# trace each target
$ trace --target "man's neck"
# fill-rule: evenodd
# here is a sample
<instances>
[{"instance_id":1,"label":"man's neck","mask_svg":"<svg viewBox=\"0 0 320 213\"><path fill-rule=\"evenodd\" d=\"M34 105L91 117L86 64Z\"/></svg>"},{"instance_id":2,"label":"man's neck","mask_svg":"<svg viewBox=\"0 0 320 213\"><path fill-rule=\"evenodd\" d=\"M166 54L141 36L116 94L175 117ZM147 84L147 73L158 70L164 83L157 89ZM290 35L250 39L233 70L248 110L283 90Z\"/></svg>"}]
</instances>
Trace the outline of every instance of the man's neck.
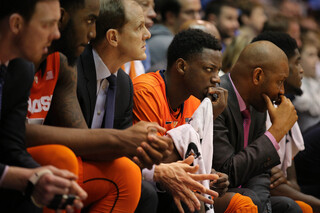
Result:
<instances>
[{"instance_id":1,"label":"man's neck","mask_svg":"<svg viewBox=\"0 0 320 213\"><path fill-rule=\"evenodd\" d=\"M108 68L111 74L117 73L118 69L127 61L123 61L123 60L115 51L111 51L109 48L105 47L102 45L95 45L93 47L99 55L99 56L103 62Z\"/></svg>"},{"instance_id":2,"label":"man's neck","mask_svg":"<svg viewBox=\"0 0 320 213\"><path fill-rule=\"evenodd\" d=\"M177 79L173 77L172 77L166 72L165 71L164 75L166 79L166 93L169 106L174 110L178 109L190 96L190 94L186 94L186 93L187 92L183 91L184 87L181 83L174 79Z\"/></svg>"}]
</instances>

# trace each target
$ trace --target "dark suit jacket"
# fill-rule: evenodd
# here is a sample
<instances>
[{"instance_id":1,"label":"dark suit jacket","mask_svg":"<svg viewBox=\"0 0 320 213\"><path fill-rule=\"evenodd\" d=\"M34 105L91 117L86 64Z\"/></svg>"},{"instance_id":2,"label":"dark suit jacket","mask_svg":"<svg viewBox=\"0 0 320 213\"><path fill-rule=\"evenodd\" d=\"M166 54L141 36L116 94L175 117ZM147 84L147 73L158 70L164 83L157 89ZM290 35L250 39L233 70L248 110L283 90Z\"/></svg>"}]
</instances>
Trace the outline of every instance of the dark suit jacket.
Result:
<instances>
[{"instance_id":1,"label":"dark suit jacket","mask_svg":"<svg viewBox=\"0 0 320 213\"><path fill-rule=\"evenodd\" d=\"M25 141L25 122L28 104L28 99L34 76L34 69L33 64L21 59L15 59L9 63L5 79L3 91L0 126L0 162L4 164L30 168L38 167L39 166L32 158L26 150ZM0 200L1 212L40 212L41 210L33 205L29 199L21 194L23 193L12 190L0 189Z\"/></svg>"},{"instance_id":2,"label":"dark suit jacket","mask_svg":"<svg viewBox=\"0 0 320 213\"><path fill-rule=\"evenodd\" d=\"M88 45L85 50L81 55L77 64L78 78L77 94L78 98L84 117L89 128L91 127L96 102L97 94L96 96L97 86L96 71L92 51L92 46ZM117 75L117 79L116 100L115 104L114 127L116 129L124 129L132 125L132 118L133 96L133 89L132 82L129 76L121 69L119 69Z\"/></svg>"},{"instance_id":3,"label":"dark suit jacket","mask_svg":"<svg viewBox=\"0 0 320 213\"><path fill-rule=\"evenodd\" d=\"M214 144L213 167L217 170L228 174L230 183L229 188L234 188L241 185L244 192L246 188L258 196L259 203L257 203L259 210L259 212L263 210L270 196L269 188L270 182L270 175L269 170L276 165L280 163L280 159L277 152L269 138L264 134L266 130L265 124L266 118L266 113L261 113L250 107L251 120L250 129L248 140L248 146L244 149L244 142L243 121L236 95L228 75L224 75L221 79L221 87L222 87L228 90L228 105L225 109L214 122Z\"/></svg>"},{"instance_id":4,"label":"dark suit jacket","mask_svg":"<svg viewBox=\"0 0 320 213\"><path fill-rule=\"evenodd\" d=\"M1 114L0 129L0 162L5 164L30 168L38 167L39 166L26 151L25 140L25 123L28 105L28 100L34 76L34 65L22 59L15 59L9 63L6 75L3 91Z\"/></svg>"},{"instance_id":5,"label":"dark suit jacket","mask_svg":"<svg viewBox=\"0 0 320 213\"><path fill-rule=\"evenodd\" d=\"M229 175L230 187L237 187L246 183L247 183L249 179L266 171L281 162L276 150L268 137L264 134L266 130L265 127L266 113L260 113L250 106L251 116L251 123L248 141L248 145L245 149L243 148L244 144L243 121L235 92L227 74L221 78L221 87L222 87L228 90L228 106L220 116L214 121L214 153L213 164L214 168Z\"/></svg>"}]
</instances>

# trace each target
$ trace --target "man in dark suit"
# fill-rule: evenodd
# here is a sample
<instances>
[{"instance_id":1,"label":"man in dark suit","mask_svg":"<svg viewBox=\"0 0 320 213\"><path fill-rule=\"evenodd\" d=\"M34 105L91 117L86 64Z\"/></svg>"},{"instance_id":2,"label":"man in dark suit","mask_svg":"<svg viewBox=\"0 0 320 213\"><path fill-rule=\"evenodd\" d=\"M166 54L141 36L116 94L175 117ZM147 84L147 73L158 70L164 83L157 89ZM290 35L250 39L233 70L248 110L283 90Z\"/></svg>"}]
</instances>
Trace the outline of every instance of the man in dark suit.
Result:
<instances>
[{"instance_id":1,"label":"man in dark suit","mask_svg":"<svg viewBox=\"0 0 320 213\"><path fill-rule=\"evenodd\" d=\"M284 97L284 89L283 82L289 75L288 60L284 52L270 42L260 41L247 46L241 54L232 71L221 78L221 86L229 91L228 106L222 114L215 120L214 127L214 148L213 167L216 169L229 175L230 187L230 191L236 191L251 197L258 206L260 212L271 212L271 207L269 202L270 194L269 188L270 182L270 169L274 166L280 163L279 157L276 151L279 147L278 143L281 139L292 126L297 119L296 112L290 100ZM297 205L293 202L286 205L287 199L280 196L285 205L279 212L297 212L301 211ZM271 116L272 126L266 131L265 126L266 112L267 108ZM278 106L276 109L271 102L277 102ZM271 72L276 69L279 71Z\"/></svg>"},{"instance_id":2,"label":"man in dark suit","mask_svg":"<svg viewBox=\"0 0 320 213\"><path fill-rule=\"evenodd\" d=\"M133 17L131 13L125 15L127 23L120 25L115 22L111 23L112 17L118 14L110 9L109 11L101 12L97 22L97 37L92 44L88 45L85 50L81 55L79 59L77 68L78 74L78 78L77 95L84 117L89 128L103 128L105 124L106 114L110 106L106 104L107 95L104 90L108 87L107 94L110 87L110 83L107 76L116 75L116 92L114 109L112 109L114 115L113 122L113 126L107 128L124 129L132 126L133 90L132 82L130 78L120 67L124 63L134 60L143 60L146 58L145 49L145 40L150 38L150 34L144 24L144 18L139 11L138 17ZM154 212L157 205L157 195L153 187L150 183L143 181L142 186L141 198L136 212ZM133 39L131 33L126 30L134 29L135 22L143 23L140 31ZM116 3L109 3L109 8L114 8L110 6ZM127 33L117 33L121 30Z\"/></svg>"},{"instance_id":3,"label":"man in dark suit","mask_svg":"<svg viewBox=\"0 0 320 213\"><path fill-rule=\"evenodd\" d=\"M60 34L57 28L57 24L60 16L60 9L58 1L14 1L1 1L0 6L0 111L0 160L1 164L0 201L1 211L6 212L41 212L39 206L48 205L56 193L60 194L70 187L74 194L79 195L83 200L87 195L76 183L72 186L72 182L76 177L72 173L51 167L39 167L39 164L33 160L26 150L25 141L25 122L27 111L27 102L34 75L34 68L33 64L17 57L22 57L31 61L39 60L46 51L52 40L59 38ZM52 27L45 27L50 23ZM33 182L28 185L28 180ZM53 189L48 192L47 188ZM35 169L24 169L26 168L37 168Z\"/></svg>"},{"instance_id":4,"label":"man in dark suit","mask_svg":"<svg viewBox=\"0 0 320 213\"><path fill-rule=\"evenodd\" d=\"M97 97L97 77L93 54L92 51L92 45L88 45L85 50L81 55L79 59L77 67L78 75L77 94L81 109L87 124L89 128L91 128ZM113 128L118 129L125 129L132 126L132 118L133 96L133 89L132 82L129 76L120 68L117 72L117 83L115 102L114 121Z\"/></svg>"}]
</instances>

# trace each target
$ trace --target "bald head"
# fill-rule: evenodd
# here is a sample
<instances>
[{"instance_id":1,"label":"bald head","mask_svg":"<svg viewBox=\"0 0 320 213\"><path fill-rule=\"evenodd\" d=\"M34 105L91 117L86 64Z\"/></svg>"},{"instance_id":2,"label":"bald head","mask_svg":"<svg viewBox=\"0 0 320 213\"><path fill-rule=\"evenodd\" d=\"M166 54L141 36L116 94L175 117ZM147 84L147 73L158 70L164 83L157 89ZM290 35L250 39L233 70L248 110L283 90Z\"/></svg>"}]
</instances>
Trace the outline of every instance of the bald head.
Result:
<instances>
[{"instance_id":1,"label":"bald head","mask_svg":"<svg viewBox=\"0 0 320 213\"><path fill-rule=\"evenodd\" d=\"M247 106L252 105L257 111L264 112L267 108L267 107L263 97L263 94L267 95L271 101L275 101L279 100L280 96L284 94L284 85L283 83L289 74L289 69L287 56L282 50L272 43L268 41L258 41L248 45L241 53L238 60L231 71L231 77L239 93L245 102Z\"/></svg>"},{"instance_id":2,"label":"bald head","mask_svg":"<svg viewBox=\"0 0 320 213\"><path fill-rule=\"evenodd\" d=\"M232 75L237 74L246 76L251 75L253 70L257 67L261 68L266 72L272 71L276 70L279 66L283 66L284 65L288 66L288 60L286 54L282 50L272 43L268 41L261 41L248 44L241 53L238 60L235 65L232 71Z\"/></svg>"},{"instance_id":3,"label":"bald head","mask_svg":"<svg viewBox=\"0 0 320 213\"><path fill-rule=\"evenodd\" d=\"M198 29L203 30L203 31L212 35L220 41L221 39L220 33L219 32L215 25L207 21L201 20L191 20L187 21L181 26L180 31L190 29Z\"/></svg>"}]
</instances>

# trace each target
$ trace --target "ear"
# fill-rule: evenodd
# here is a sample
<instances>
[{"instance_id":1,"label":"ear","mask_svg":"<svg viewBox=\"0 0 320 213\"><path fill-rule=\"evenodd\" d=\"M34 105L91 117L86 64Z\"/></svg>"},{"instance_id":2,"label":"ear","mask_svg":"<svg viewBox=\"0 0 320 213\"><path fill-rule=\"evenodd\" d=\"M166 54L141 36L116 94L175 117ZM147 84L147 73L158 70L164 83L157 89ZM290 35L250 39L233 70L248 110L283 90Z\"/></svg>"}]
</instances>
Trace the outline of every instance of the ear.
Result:
<instances>
[{"instance_id":1,"label":"ear","mask_svg":"<svg viewBox=\"0 0 320 213\"><path fill-rule=\"evenodd\" d=\"M25 21L21 15L17 13L12 14L9 18L9 25L10 29L14 34L18 34L22 29L24 24L25 24Z\"/></svg>"},{"instance_id":2,"label":"ear","mask_svg":"<svg viewBox=\"0 0 320 213\"><path fill-rule=\"evenodd\" d=\"M242 15L240 18L244 25L248 25L249 19L250 18L246 15Z\"/></svg>"},{"instance_id":3,"label":"ear","mask_svg":"<svg viewBox=\"0 0 320 213\"><path fill-rule=\"evenodd\" d=\"M208 14L207 21L211 22L212 24L216 25L217 20L217 16L216 15L211 13L212 14Z\"/></svg>"},{"instance_id":4,"label":"ear","mask_svg":"<svg viewBox=\"0 0 320 213\"><path fill-rule=\"evenodd\" d=\"M176 22L176 15L173 13L169 11L170 12L168 12L165 14L166 18L166 22L171 25L174 25Z\"/></svg>"},{"instance_id":5,"label":"ear","mask_svg":"<svg viewBox=\"0 0 320 213\"><path fill-rule=\"evenodd\" d=\"M253 74L253 83L254 85L258 85L262 83L263 82L265 78L264 71L263 72L262 68L258 67L254 69Z\"/></svg>"},{"instance_id":6,"label":"ear","mask_svg":"<svg viewBox=\"0 0 320 213\"><path fill-rule=\"evenodd\" d=\"M117 30L113 29L109 29L106 33L106 39L107 41L111 46L116 47L118 46L119 38L119 32Z\"/></svg>"},{"instance_id":7,"label":"ear","mask_svg":"<svg viewBox=\"0 0 320 213\"><path fill-rule=\"evenodd\" d=\"M69 22L70 16L68 12L63 8L59 9L61 10L61 17L59 21L59 29L64 29L68 22Z\"/></svg>"},{"instance_id":8,"label":"ear","mask_svg":"<svg viewBox=\"0 0 320 213\"><path fill-rule=\"evenodd\" d=\"M184 59L180 58L176 60L176 68L179 74L181 75L185 75L185 73L188 68L188 64L187 63Z\"/></svg>"}]
</instances>

